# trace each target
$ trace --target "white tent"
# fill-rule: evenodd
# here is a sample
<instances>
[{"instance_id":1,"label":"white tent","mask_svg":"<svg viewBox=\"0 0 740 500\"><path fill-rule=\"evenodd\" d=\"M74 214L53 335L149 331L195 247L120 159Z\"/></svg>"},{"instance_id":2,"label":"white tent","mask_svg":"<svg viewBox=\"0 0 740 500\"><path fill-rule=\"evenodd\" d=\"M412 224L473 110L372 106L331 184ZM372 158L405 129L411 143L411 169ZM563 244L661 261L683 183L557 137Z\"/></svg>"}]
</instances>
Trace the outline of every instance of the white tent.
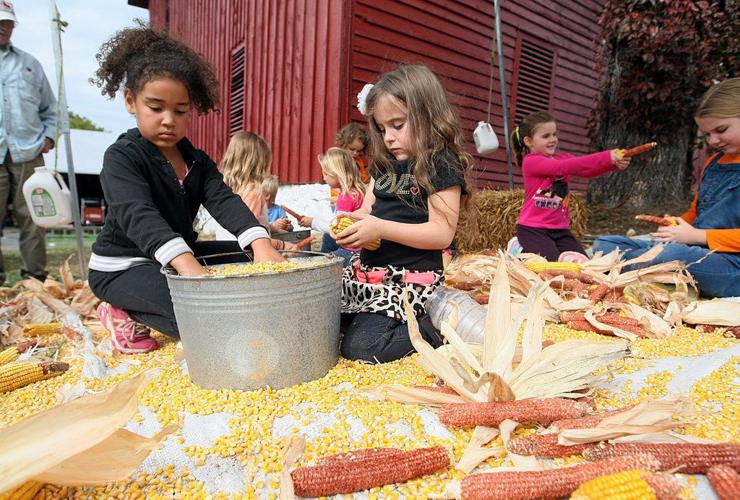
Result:
<instances>
[{"instance_id":1,"label":"white tent","mask_svg":"<svg viewBox=\"0 0 740 500\"><path fill-rule=\"evenodd\" d=\"M104 154L107 148L115 142L120 133L91 131L87 130L71 129L70 133L73 146L74 170L77 175L81 174L98 175L102 168ZM58 151L53 150L43 155L46 166L52 170L55 166L55 154L57 158L57 170L62 173L67 173L67 158L65 141L60 140L57 145Z\"/></svg>"}]
</instances>

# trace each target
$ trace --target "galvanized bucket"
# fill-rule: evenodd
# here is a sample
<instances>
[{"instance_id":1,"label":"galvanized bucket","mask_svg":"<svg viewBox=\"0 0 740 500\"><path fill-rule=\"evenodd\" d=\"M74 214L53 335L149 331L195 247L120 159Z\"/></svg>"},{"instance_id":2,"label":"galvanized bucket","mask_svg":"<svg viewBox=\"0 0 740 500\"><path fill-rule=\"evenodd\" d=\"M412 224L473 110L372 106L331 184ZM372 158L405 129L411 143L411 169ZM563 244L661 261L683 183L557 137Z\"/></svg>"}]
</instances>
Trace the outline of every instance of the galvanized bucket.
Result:
<instances>
[{"instance_id":1,"label":"galvanized bucket","mask_svg":"<svg viewBox=\"0 0 740 500\"><path fill-rule=\"evenodd\" d=\"M185 356L192 381L207 389L224 388L250 390L268 386L277 389L311 381L323 376L338 362L342 258L312 252L300 252L299 260L319 259L323 262L315 266L265 274L191 277L179 276L173 269L163 268L169 286Z\"/></svg>"}]
</instances>

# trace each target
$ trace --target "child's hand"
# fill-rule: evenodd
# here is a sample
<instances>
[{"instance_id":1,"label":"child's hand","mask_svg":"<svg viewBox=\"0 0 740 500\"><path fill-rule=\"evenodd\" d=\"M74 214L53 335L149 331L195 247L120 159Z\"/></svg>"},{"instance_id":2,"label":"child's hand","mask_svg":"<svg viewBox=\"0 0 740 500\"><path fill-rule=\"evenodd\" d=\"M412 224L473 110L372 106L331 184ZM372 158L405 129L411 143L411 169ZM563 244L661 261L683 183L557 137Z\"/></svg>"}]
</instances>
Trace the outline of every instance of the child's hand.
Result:
<instances>
[{"instance_id":1,"label":"child's hand","mask_svg":"<svg viewBox=\"0 0 740 500\"><path fill-rule=\"evenodd\" d=\"M308 227L310 228L312 226L313 218L314 217L304 216L298 220L300 226L304 227Z\"/></svg>"},{"instance_id":2,"label":"child's hand","mask_svg":"<svg viewBox=\"0 0 740 500\"><path fill-rule=\"evenodd\" d=\"M273 247L270 239L266 238L260 238L250 243L253 251L253 258L254 262L284 262L286 259Z\"/></svg>"},{"instance_id":3,"label":"child's hand","mask_svg":"<svg viewBox=\"0 0 740 500\"><path fill-rule=\"evenodd\" d=\"M682 218L677 217L665 216L678 223L677 225L663 226L659 227L655 232L651 234L652 239L659 242L668 243L680 243L690 245L706 245L706 231L694 227Z\"/></svg>"},{"instance_id":4,"label":"child's hand","mask_svg":"<svg viewBox=\"0 0 740 500\"><path fill-rule=\"evenodd\" d=\"M627 168L632 158L624 158L618 153L619 149L612 149L611 152L611 161L619 170L623 170Z\"/></svg>"},{"instance_id":5,"label":"child's hand","mask_svg":"<svg viewBox=\"0 0 740 500\"><path fill-rule=\"evenodd\" d=\"M292 231L293 227L291 222L290 221L287 217L283 217L272 223L276 226L278 230L286 232L288 231Z\"/></svg>"},{"instance_id":6,"label":"child's hand","mask_svg":"<svg viewBox=\"0 0 740 500\"><path fill-rule=\"evenodd\" d=\"M381 233L381 219L362 212L354 212L348 215L356 222L335 236L336 241L340 246L354 248L362 247L377 240L382 238Z\"/></svg>"}]
</instances>

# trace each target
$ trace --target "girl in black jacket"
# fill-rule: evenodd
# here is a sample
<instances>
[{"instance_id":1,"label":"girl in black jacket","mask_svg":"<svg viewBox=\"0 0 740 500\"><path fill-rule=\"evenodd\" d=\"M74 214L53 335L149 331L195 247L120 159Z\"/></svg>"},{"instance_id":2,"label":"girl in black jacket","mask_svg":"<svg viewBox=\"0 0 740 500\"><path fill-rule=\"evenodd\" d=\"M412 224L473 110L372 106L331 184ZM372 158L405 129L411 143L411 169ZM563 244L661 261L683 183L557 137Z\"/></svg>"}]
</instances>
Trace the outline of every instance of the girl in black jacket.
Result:
<instances>
[{"instance_id":1,"label":"girl in black jacket","mask_svg":"<svg viewBox=\"0 0 740 500\"><path fill-rule=\"evenodd\" d=\"M284 260L271 246L268 234L240 198L226 186L214 163L204 152L193 147L185 136L192 111L205 113L218 107L218 83L209 65L194 50L162 33L140 26L120 31L102 46L97 58L100 63L94 82L102 88L102 93L113 98L123 84L126 109L136 118L137 127L125 133L106 151L100 178L108 208L105 224L92 249L89 280L92 291L103 301L97 310L100 320L111 333L115 347L123 353L149 352L159 346L149 335L149 326L173 337L179 334L166 278L159 272L162 266L171 266L181 275L198 275L205 272L195 256L236 251L252 246L255 261ZM197 242L192 221L202 203L221 225L237 237L238 242Z\"/></svg>"}]
</instances>

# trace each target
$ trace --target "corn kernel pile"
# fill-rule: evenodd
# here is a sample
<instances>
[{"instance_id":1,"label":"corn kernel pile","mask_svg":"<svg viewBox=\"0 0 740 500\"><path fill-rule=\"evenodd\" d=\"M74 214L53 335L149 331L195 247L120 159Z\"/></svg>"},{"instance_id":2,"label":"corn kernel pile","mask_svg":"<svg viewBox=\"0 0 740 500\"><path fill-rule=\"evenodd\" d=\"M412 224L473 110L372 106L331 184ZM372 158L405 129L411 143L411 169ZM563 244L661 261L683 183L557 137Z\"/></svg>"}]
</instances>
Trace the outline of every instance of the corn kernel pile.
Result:
<instances>
[{"instance_id":1,"label":"corn kernel pile","mask_svg":"<svg viewBox=\"0 0 740 500\"><path fill-rule=\"evenodd\" d=\"M206 268L206 274L216 276L243 275L261 274L279 272L296 269L314 267L322 264L327 261L323 259L314 259L310 260L277 262L266 262L243 264L227 264L220 266L211 266Z\"/></svg>"},{"instance_id":2,"label":"corn kernel pile","mask_svg":"<svg viewBox=\"0 0 740 500\"><path fill-rule=\"evenodd\" d=\"M110 368L120 367L120 372L102 379L81 378L83 363L68 340L60 351L59 359L72 365L66 374L0 395L0 430L57 404L59 390L82 382L88 391L101 391L150 367L159 369L141 395L139 413L127 428L148 436L173 423L180 429L164 439L161 449L153 452L129 480L92 487L61 487L45 484L35 498L278 498L282 455L292 435L300 432L306 439L306 450L297 465L311 465L321 456L360 448L388 446L409 449L438 445L446 446L459 459L473 431L444 428L432 409L383 401L369 391L380 384L431 385L434 379L417 365L415 355L393 363L373 365L343 360L322 379L281 390L262 389L251 392L201 389L191 382L179 358L177 342L155 333L163 348L149 354L101 356ZM670 372L659 364L678 354L687 367L693 356L730 352L717 367L688 384L688 394L697 409L697 418L678 432L716 440L740 442L736 421L740 407L732 397L740 363L740 341L722 336L722 331L700 334L690 329L682 329L667 339L641 339L635 343L635 356L615 363L604 375L605 381L596 392L597 408L609 409L671 393L672 384L691 376L689 369ZM442 493L450 479L460 479L464 473L452 469L402 484L384 486L359 495L363 498L423 498ZM560 325L547 325L545 339L586 338L600 341L604 336L571 330ZM510 465L509 459L490 458L484 467ZM61 333L48 336L48 342L65 340ZM580 458L556 459L555 464L569 464ZM532 433L533 429L518 429L517 436ZM500 435L490 446L502 446Z\"/></svg>"}]
</instances>

